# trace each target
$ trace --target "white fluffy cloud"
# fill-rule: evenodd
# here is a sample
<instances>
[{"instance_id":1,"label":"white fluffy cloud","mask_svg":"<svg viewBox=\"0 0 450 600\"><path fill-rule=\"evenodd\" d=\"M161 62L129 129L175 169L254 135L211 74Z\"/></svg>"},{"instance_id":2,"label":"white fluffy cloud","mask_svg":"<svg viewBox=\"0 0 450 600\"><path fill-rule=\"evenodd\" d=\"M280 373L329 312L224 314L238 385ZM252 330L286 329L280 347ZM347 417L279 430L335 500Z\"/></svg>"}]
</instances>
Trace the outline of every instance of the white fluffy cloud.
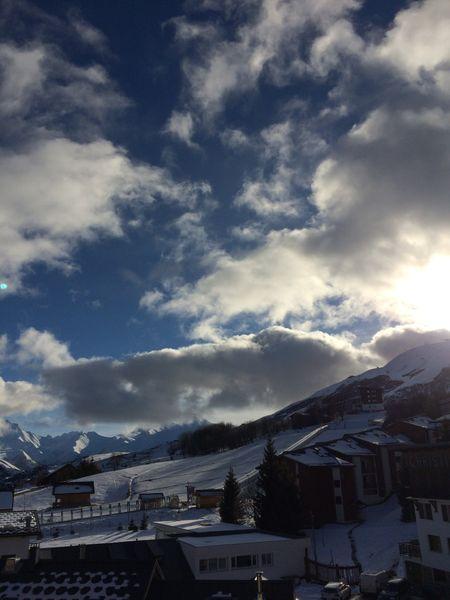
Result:
<instances>
[{"instance_id":1,"label":"white fluffy cloud","mask_svg":"<svg viewBox=\"0 0 450 600\"><path fill-rule=\"evenodd\" d=\"M165 132L185 143L189 146L196 147L196 144L191 140L194 133L194 120L190 112L182 113L173 111L165 127Z\"/></svg>"},{"instance_id":2,"label":"white fluffy cloud","mask_svg":"<svg viewBox=\"0 0 450 600\"><path fill-rule=\"evenodd\" d=\"M18 349L15 356L20 364L36 364L43 368L59 367L68 365L74 362L67 344L60 342L51 332L45 331L39 331L32 327L23 331L16 342Z\"/></svg>"},{"instance_id":3,"label":"white fluffy cloud","mask_svg":"<svg viewBox=\"0 0 450 600\"><path fill-rule=\"evenodd\" d=\"M35 412L48 411L55 408L58 404L54 397L48 393L41 385L32 383L25 381L6 381L0 376L0 414L2 417L14 414L20 414L25 415Z\"/></svg>"},{"instance_id":4,"label":"white fluffy cloud","mask_svg":"<svg viewBox=\"0 0 450 600\"><path fill-rule=\"evenodd\" d=\"M231 39L224 37L218 27L208 29L182 19L174 21L179 39L183 42L197 40L199 47L195 57L184 60L184 72L193 101L201 110L204 117L209 118L221 110L229 95L254 90L263 76L279 85L303 74L307 67L299 48L299 37L311 30L325 31L334 21L357 7L359 3L355 0L336 0L332 2L325 0L265 0L258 3L235 1L215 4L204 2L194 5L197 10L218 10L238 22Z\"/></svg>"}]
</instances>

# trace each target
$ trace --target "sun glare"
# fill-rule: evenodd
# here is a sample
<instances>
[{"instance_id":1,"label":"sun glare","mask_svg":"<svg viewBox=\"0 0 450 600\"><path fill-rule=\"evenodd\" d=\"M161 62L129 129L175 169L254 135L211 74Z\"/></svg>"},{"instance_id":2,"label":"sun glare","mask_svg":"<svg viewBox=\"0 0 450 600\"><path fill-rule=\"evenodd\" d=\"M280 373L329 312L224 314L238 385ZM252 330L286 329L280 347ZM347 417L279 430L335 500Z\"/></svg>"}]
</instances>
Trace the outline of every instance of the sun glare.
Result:
<instances>
[{"instance_id":1,"label":"sun glare","mask_svg":"<svg viewBox=\"0 0 450 600\"><path fill-rule=\"evenodd\" d=\"M432 259L424 269L416 269L400 281L395 291L395 296L405 308L413 322L426 328L450 328L450 256L440 256Z\"/></svg>"}]
</instances>

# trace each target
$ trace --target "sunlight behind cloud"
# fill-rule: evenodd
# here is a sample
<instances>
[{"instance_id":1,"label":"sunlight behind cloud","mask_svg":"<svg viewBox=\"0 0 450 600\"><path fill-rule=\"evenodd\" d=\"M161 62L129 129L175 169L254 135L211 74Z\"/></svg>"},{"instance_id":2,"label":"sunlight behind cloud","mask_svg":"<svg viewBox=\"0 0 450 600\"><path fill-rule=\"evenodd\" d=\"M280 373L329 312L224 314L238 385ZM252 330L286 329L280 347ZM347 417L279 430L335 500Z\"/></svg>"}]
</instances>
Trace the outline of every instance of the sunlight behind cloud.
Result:
<instances>
[{"instance_id":1,"label":"sunlight behind cloud","mask_svg":"<svg viewBox=\"0 0 450 600\"><path fill-rule=\"evenodd\" d=\"M450 327L450 256L434 256L424 268L411 270L406 277L399 282L395 289L395 296L405 307L407 313L418 326L433 328L437 327L446 328Z\"/></svg>"}]
</instances>

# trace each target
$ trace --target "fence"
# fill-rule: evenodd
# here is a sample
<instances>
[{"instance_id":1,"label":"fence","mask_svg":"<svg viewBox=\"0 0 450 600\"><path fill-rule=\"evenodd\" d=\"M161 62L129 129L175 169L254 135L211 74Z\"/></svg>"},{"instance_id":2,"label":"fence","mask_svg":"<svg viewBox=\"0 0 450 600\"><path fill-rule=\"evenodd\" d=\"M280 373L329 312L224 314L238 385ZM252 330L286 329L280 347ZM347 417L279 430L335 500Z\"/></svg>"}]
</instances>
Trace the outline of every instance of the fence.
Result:
<instances>
[{"instance_id":1,"label":"fence","mask_svg":"<svg viewBox=\"0 0 450 600\"><path fill-rule=\"evenodd\" d=\"M72 509L40 511L40 521L41 525L49 525L59 523L71 522L77 520L87 519L118 514L134 512L140 510L139 501L131 502L123 502L86 506Z\"/></svg>"},{"instance_id":2,"label":"fence","mask_svg":"<svg viewBox=\"0 0 450 600\"><path fill-rule=\"evenodd\" d=\"M360 579L360 567L354 565L348 566L323 564L306 557L305 562L306 576L321 582L338 581L343 581L351 585L355 585L359 583Z\"/></svg>"}]
</instances>

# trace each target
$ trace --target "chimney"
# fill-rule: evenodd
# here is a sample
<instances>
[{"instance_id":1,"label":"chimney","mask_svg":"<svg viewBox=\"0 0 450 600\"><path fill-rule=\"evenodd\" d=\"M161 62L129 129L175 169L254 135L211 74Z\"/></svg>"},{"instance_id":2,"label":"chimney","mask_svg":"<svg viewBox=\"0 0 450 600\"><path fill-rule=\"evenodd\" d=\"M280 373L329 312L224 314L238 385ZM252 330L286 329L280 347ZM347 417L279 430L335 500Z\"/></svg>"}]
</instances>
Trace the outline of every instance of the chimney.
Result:
<instances>
[{"instance_id":1,"label":"chimney","mask_svg":"<svg viewBox=\"0 0 450 600\"><path fill-rule=\"evenodd\" d=\"M85 544L81 544L79 548L79 556L80 560L85 560L86 558L86 546Z\"/></svg>"}]
</instances>

